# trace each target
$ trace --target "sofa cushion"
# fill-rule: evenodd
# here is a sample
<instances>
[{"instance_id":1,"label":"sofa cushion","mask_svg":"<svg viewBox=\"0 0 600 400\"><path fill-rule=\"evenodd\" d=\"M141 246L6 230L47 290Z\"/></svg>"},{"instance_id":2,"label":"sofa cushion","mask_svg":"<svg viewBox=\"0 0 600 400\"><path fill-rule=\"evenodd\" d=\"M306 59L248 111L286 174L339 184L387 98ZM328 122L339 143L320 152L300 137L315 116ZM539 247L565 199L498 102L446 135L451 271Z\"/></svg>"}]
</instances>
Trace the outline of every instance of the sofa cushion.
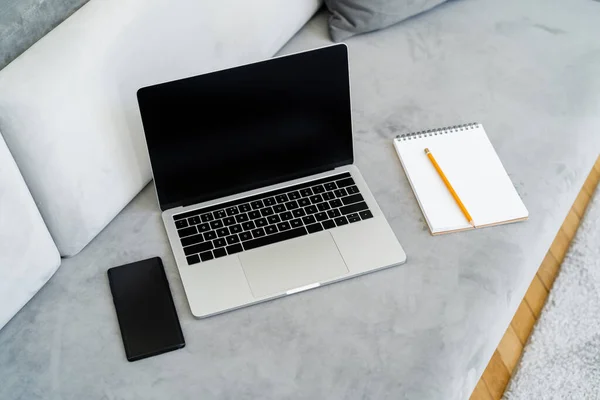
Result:
<instances>
[{"instance_id":1,"label":"sofa cushion","mask_svg":"<svg viewBox=\"0 0 600 400\"><path fill-rule=\"evenodd\" d=\"M0 128L33 195L61 254L67 256L77 254L152 178L136 98L136 90L142 86L189 76L270 57L307 21L320 5L320 0L276 0L209 2L190 0L170 1L166 0L90 1L0 72Z\"/></svg>"},{"instance_id":2,"label":"sofa cushion","mask_svg":"<svg viewBox=\"0 0 600 400\"><path fill-rule=\"evenodd\" d=\"M447 0L324 0L331 13L329 20L329 29L332 39L337 42L341 41L356 34L368 32L384 28L399 22L412 16L432 8L446 1Z\"/></svg>"},{"instance_id":3,"label":"sofa cushion","mask_svg":"<svg viewBox=\"0 0 600 400\"><path fill-rule=\"evenodd\" d=\"M50 235L19 171L1 135L0 138L0 329L15 315L52 276L60 264L60 257Z\"/></svg>"},{"instance_id":4,"label":"sofa cushion","mask_svg":"<svg viewBox=\"0 0 600 400\"><path fill-rule=\"evenodd\" d=\"M15 58L50 31L89 0L1 0L0 1L0 70Z\"/></svg>"}]
</instances>

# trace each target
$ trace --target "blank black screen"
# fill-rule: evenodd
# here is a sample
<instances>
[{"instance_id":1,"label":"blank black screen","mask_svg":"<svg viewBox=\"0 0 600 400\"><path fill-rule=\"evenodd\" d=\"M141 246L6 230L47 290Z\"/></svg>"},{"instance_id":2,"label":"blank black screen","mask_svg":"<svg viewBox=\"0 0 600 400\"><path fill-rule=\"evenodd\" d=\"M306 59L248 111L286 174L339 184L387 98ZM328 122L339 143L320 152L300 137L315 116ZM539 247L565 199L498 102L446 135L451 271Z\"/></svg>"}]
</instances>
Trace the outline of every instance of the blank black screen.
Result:
<instances>
[{"instance_id":1,"label":"blank black screen","mask_svg":"<svg viewBox=\"0 0 600 400\"><path fill-rule=\"evenodd\" d=\"M347 49L344 44L324 48L140 89L138 99L161 209L203 201L323 171L353 162L351 115Z\"/></svg>"},{"instance_id":2,"label":"blank black screen","mask_svg":"<svg viewBox=\"0 0 600 400\"><path fill-rule=\"evenodd\" d=\"M157 257L114 268L108 269L108 276L126 353L128 361L132 361L183 347L185 343L168 283L161 260Z\"/></svg>"}]
</instances>

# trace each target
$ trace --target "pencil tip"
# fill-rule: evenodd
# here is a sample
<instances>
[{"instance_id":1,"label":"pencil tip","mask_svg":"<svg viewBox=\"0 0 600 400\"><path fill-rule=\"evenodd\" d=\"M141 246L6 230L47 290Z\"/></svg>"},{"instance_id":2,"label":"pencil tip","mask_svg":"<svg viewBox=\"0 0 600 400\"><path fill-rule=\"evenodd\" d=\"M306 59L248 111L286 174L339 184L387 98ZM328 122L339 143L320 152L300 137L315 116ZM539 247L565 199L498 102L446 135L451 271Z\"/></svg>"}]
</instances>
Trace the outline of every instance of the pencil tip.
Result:
<instances>
[{"instance_id":1,"label":"pencil tip","mask_svg":"<svg viewBox=\"0 0 600 400\"><path fill-rule=\"evenodd\" d=\"M470 225L474 227L475 227L475 225L473 221L471 221L473 220L469 221Z\"/></svg>"}]
</instances>

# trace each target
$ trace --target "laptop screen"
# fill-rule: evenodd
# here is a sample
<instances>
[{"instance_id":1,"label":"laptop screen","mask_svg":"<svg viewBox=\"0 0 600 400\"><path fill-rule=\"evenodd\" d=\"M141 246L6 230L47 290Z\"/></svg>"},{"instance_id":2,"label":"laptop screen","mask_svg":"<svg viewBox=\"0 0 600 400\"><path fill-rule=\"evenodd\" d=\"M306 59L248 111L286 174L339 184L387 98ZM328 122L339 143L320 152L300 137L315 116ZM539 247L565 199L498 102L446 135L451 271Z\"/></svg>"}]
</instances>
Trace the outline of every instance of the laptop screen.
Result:
<instances>
[{"instance_id":1,"label":"laptop screen","mask_svg":"<svg viewBox=\"0 0 600 400\"><path fill-rule=\"evenodd\" d=\"M342 44L144 88L138 90L138 101L161 209L196 203L324 171L353 162L351 115L347 47Z\"/></svg>"}]
</instances>

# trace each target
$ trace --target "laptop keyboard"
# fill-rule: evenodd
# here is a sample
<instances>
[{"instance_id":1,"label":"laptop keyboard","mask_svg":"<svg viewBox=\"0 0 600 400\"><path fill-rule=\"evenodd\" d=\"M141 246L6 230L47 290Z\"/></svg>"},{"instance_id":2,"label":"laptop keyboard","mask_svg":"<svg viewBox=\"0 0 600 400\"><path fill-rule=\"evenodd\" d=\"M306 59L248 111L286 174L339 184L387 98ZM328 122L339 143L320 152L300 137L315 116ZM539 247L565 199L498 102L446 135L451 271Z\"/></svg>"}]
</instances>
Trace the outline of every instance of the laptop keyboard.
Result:
<instances>
[{"instance_id":1,"label":"laptop keyboard","mask_svg":"<svg viewBox=\"0 0 600 400\"><path fill-rule=\"evenodd\" d=\"M173 216L180 240L189 265L260 247L371 218L372 214L349 173L341 174L254 196Z\"/></svg>"}]
</instances>

